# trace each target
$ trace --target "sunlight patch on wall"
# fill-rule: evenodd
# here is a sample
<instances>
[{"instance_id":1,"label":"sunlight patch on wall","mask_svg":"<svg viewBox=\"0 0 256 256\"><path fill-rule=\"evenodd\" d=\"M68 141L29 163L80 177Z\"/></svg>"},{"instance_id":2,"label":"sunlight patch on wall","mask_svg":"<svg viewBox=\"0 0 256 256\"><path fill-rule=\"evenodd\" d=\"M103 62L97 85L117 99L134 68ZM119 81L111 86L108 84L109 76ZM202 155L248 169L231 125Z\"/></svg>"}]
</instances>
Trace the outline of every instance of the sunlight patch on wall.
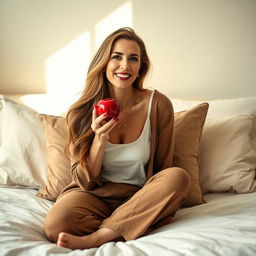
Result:
<instances>
[{"instance_id":1,"label":"sunlight patch on wall","mask_svg":"<svg viewBox=\"0 0 256 256\"><path fill-rule=\"evenodd\" d=\"M97 50L103 41L109 34L122 27L133 27L132 5L132 1L128 1L122 5L107 16L98 22L95 26L95 34L96 38L95 39L96 48Z\"/></svg>"},{"instance_id":2,"label":"sunlight patch on wall","mask_svg":"<svg viewBox=\"0 0 256 256\"><path fill-rule=\"evenodd\" d=\"M45 68L46 94L36 94L23 96L21 100L27 105L41 113L54 114L61 114L67 111L71 104L78 98L79 94L84 87L86 74L87 72L88 66L91 60L91 45L90 40L91 40L89 32L85 32L73 40L68 44L46 59L45 64Z\"/></svg>"},{"instance_id":3,"label":"sunlight patch on wall","mask_svg":"<svg viewBox=\"0 0 256 256\"><path fill-rule=\"evenodd\" d=\"M84 86L86 73L88 68L89 63L91 59L91 53L90 36L88 32L85 32L67 45L55 53L46 60L45 65L45 69L47 92L48 95L57 97L58 100L63 99L63 103L65 102L67 103L74 100L78 95L81 90Z\"/></svg>"},{"instance_id":4,"label":"sunlight patch on wall","mask_svg":"<svg viewBox=\"0 0 256 256\"><path fill-rule=\"evenodd\" d=\"M25 95L20 98L21 102L35 110L39 113L47 114L52 115L64 115L66 112L68 107L69 107L67 103L69 101L66 102L58 97L57 99L56 96L48 94L28 94L30 95Z\"/></svg>"}]
</instances>

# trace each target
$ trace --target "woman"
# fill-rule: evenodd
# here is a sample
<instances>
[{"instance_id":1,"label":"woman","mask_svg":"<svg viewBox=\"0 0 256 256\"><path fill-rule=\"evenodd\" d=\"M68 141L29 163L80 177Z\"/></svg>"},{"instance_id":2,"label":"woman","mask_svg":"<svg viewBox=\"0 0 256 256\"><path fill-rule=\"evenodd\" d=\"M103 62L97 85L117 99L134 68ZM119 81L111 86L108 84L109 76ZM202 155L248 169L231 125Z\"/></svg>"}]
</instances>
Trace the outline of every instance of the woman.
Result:
<instances>
[{"instance_id":1,"label":"woman","mask_svg":"<svg viewBox=\"0 0 256 256\"><path fill-rule=\"evenodd\" d=\"M174 116L171 102L168 98L156 90L143 89L143 82L150 68L150 63L144 43L131 28L121 28L107 37L96 54L89 68L85 89L80 99L72 106L67 115L67 122L69 129L69 136L68 151L72 164L71 171L73 182L65 188L48 214L45 223L45 228L48 238L59 246L75 249L81 249L97 247L109 241L115 241L120 239L129 240L138 238L154 228L176 212L182 203L190 186L190 179L185 170L177 167L172 167L173 149ZM94 106L101 98L115 98L120 106L120 113L118 118L112 118L109 122L104 121L106 114L97 116Z\"/></svg>"}]
</instances>

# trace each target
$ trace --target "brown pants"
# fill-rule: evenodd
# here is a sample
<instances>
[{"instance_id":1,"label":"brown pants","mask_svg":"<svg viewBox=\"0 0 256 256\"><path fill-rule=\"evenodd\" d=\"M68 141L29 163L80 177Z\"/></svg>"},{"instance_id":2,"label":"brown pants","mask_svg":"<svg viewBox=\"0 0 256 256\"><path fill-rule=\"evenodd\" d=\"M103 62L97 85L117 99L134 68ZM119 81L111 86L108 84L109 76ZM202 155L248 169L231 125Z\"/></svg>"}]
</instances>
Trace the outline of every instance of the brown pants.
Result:
<instances>
[{"instance_id":1,"label":"brown pants","mask_svg":"<svg viewBox=\"0 0 256 256\"><path fill-rule=\"evenodd\" d=\"M60 197L50 210L45 221L45 230L47 235L50 240L56 242L60 232L67 232L78 236L89 234L102 227L111 229L120 233L125 240L131 240L143 235L148 231L151 226L171 215L173 216L182 203L185 198L190 185L190 179L187 173L181 168L174 167L163 170L151 177L141 190L135 186L129 186L133 189L132 196L126 198L121 196L120 198L108 196L101 198L81 190L70 191ZM120 191L120 194L124 194L124 191ZM115 191L115 196L119 191ZM131 194L131 190L128 192Z\"/></svg>"}]
</instances>

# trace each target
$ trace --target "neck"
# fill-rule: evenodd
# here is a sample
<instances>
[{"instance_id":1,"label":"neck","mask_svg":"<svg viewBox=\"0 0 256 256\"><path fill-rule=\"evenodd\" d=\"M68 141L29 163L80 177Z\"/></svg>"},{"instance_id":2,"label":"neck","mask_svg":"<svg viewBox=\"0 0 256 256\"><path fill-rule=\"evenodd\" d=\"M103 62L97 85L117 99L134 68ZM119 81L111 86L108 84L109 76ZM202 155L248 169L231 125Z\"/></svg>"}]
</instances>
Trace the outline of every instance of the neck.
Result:
<instances>
[{"instance_id":1,"label":"neck","mask_svg":"<svg viewBox=\"0 0 256 256\"><path fill-rule=\"evenodd\" d=\"M131 108L134 104L134 100L136 91L137 90L131 87L130 87L126 89L121 89L117 88L109 87L108 91L109 95L109 97L114 98L116 99L118 104L119 104L121 112L124 109Z\"/></svg>"}]
</instances>

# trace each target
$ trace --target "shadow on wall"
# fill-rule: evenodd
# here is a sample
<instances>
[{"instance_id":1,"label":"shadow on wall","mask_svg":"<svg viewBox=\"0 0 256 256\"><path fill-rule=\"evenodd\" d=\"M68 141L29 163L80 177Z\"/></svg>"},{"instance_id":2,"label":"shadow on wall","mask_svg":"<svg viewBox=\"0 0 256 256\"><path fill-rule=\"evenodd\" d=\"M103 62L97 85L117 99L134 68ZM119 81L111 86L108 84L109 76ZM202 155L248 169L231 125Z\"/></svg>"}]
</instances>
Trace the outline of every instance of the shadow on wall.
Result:
<instances>
[{"instance_id":1,"label":"shadow on wall","mask_svg":"<svg viewBox=\"0 0 256 256\"><path fill-rule=\"evenodd\" d=\"M20 97L16 96L15 100L23 103L31 107L40 113L44 113L56 115L62 114L66 112L68 108L79 96L84 87L84 84L88 67L93 56L105 37L118 28L126 26L133 27L132 5L132 1L123 1L121 5L118 6L107 15L100 19L88 29L46 58L44 62L45 80L45 94L28 94Z\"/></svg>"}]
</instances>

